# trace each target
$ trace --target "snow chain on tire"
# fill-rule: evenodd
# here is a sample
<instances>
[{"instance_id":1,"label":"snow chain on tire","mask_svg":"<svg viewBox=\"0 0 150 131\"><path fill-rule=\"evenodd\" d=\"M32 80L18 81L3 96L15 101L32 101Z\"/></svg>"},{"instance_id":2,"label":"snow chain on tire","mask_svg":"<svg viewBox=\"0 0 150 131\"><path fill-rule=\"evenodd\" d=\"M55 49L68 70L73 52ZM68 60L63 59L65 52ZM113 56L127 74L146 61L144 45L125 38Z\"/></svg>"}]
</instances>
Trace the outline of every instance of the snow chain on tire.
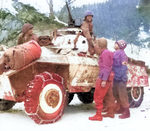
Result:
<instances>
[{"instance_id":1,"label":"snow chain on tire","mask_svg":"<svg viewBox=\"0 0 150 131\"><path fill-rule=\"evenodd\" d=\"M32 80L28 86L26 91L25 94L25 98L24 102L25 110L28 116L36 122L34 123L40 124L44 124L53 123L60 119L63 114L65 105L66 105L66 92L63 85L63 78L57 74L45 72L35 76L34 80ZM51 110L52 108L52 112Z\"/></svg>"}]
</instances>

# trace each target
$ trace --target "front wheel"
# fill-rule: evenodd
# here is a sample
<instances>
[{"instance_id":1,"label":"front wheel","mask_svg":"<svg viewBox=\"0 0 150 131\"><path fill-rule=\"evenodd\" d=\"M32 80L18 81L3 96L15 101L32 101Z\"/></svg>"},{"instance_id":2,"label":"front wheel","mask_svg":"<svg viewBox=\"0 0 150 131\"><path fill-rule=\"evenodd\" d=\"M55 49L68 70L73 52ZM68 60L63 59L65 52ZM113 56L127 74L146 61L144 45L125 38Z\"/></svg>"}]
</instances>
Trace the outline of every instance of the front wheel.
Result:
<instances>
[{"instance_id":1,"label":"front wheel","mask_svg":"<svg viewBox=\"0 0 150 131\"><path fill-rule=\"evenodd\" d=\"M77 93L77 95L80 101L85 104L89 104L93 102L93 98L94 92L95 89L93 87L89 92L85 92Z\"/></svg>"},{"instance_id":2,"label":"front wheel","mask_svg":"<svg viewBox=\"0 0 150 131\"><path fill-rule=\"evenodd\" d=\"M17 103L14 101L12 101L0 99L0 111L5 111L10 109Z\"/></svg>"},{"instance_id":3,"label":"front wheel","mask_svg":"<svg viewBox=\"0 0 150 131\"><path fill-rule=\"evenodd\" d=\"M130 87L132 88L127 88L127 89L129 100L130 107L139 107L141 104L143 100L144 90L143 92L143 87Z\"/></svg>"},{"instance_id":4,"label":"front wheel","mask_svg":"<svg viewBox=\"0 0 150 131\"><path fill-rule=\"evenodd\" d=\"M36 76L35 77L33 81L31 81L26 92L25 93L25 110L29 117L35 121L35 123L40 124L44 124L53 123L60 119L62 117L66 103L66 92L63 85L63 78L60 76L56 74L45 72L41 74Z\"/></svg>"}]
</instances>

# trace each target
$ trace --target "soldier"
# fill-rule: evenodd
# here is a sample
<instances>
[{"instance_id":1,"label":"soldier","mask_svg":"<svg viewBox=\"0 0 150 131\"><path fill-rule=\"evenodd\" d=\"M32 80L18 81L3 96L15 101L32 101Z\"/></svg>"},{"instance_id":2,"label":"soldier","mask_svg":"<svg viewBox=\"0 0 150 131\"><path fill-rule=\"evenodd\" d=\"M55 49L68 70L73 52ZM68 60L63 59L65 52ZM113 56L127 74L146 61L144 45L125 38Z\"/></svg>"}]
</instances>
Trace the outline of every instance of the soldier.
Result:
<instances>
[{"instance_id":1,"label":"soldier","mask_svg":"<svg viewBox=\"0 0 150 131\"><path fill-rule=\"evenodd\" d=\"M93 13L89 10L87 10L84 15L84 19L85 18L81 26L82 32L83 30L82 34L85 38L86 36L86 38L88 42L88 50L91 55L93 55L95 53L93 43L94 40L92 39L93 31L93 25L92 21L93 17Z\"/></svg>"},{"instance_id":2,"label":"soldier","mask_svg":"<svg viewBox=\"0 0 150 131\"><path fill-rule=\"evenodd\" d=\"M119 116L120 119L129 118L130 116L129 105L127 91L126 87L127 77L127 66L128 58L125 53L124 50L126 47L127 43L123 40L118 40L120 41L116 41L114 45L114 49L117 51L114 52L113 61L113 70L115 74L114 80L113 83L113 90L114 96L117 101L117 102L120 106L120 109L116 112L119 114L123 114Z\"/></svg>"},{"instance_id":3,"label":"soldier","mask_svg":"<svg viewBox=\"0 0 150 131\"><path fill-rule=\"evenodd\" d=\"M23 25L22 30L18 37L17 45L19 45L27 42L31 40L33 40L38 41L38 37L34 34L33 33L33 25L29 24L31 23L27 23Z\"/></svg>"},{"instance_id":4,"label":"soldier","mask_svg":"<svg viewBox=\"0 0 150 131\"><path fill-rule=\"evenodd\" d=\"M113 95L112 86L113 79L114 77L114 73L112 72L113 56L113 52L109 51L107 48L107 40L105 38L101 38L97 40L95 46L94 46L96 55L99 55L99 62L98 60L99 68L100 68L99 75L96 81L95 86L94 99L95 103L95 107L97 110L96 115L92 116L94 117L89 117L89 121L90 120L102 121L102 118L101 111L103 107L103 101L105 96L105 101L107 105L108 109L107 117L109 114L109 117L114 118L114 113L115 99Z\"/></svg>"}]
</instances>

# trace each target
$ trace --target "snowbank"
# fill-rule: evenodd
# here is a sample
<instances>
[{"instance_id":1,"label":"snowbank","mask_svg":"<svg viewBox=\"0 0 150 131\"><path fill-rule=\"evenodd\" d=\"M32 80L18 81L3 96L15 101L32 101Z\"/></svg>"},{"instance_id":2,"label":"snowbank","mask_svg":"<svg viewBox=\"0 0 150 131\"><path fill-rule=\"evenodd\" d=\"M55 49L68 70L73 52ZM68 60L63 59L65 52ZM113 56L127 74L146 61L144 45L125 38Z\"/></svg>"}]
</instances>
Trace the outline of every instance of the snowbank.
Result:
<instances>
[{"instance_id":1,"label":"snowbank","mask_svg":"<svg viewBox=\"0 0 150 131\"><path fill-rule=\"evenodd\" d=\"M150 57L149 59L150 53L150 49L148 48L141 48L137 46L132 44L128 44L126 48L125 47L125 52L127 55L127 56L132 58L136 60L140 60L145 62L145 65L149 67L150 69ZM109 40L108 41L108 49L111 49L109 50L114 51L114 45L115 41Z\"/></svg>"}]
</instances>

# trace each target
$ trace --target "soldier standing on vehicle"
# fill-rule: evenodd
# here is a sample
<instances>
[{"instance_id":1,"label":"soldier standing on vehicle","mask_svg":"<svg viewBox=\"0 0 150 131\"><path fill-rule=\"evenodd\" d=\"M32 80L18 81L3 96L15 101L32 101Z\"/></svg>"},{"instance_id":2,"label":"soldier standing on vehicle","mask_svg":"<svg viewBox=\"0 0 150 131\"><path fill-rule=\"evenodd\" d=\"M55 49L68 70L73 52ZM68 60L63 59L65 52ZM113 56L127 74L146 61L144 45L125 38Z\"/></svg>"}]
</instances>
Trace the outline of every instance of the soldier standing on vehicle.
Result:
<instances>
[{"instance_id":1,"label":"soldier standing on vehicle","mask_svg":"<svg viewBox=\"0 0 150 131\"><path fill-rule=\"evenodd\" d=\"M23 25L22 30L18 37L17 45L19 45L27 42L31 40L39 41L38 40L38 39L37 35L33 34L33 25L29 24L31 23L27 23Z\"/></svg>"},{"instance_id":2,"label":"soldier standing on vehicle","mask_svg":"<svg viewBox=\"0 0 150 131\"><path fill-rule=\"evenodd\" d=\"M102 117L101 112L103 108L103 101L105 96L105 101L107 105L109 112L109 117L114 118L114 109L113 111L115 104L115 99L113 95L112 86L113 79L114 77L114 73L112 72L113 56L113 52L109 51L107 48L107 40L105 38L101 38L97 40L94 47L95 48L95 52L98 56L99 54L99 62L98 60L99 68L100 68L99 75L96 81L95 86L94 99L95 103L95 107L97 110L96 115L92 116L94 117L89 117L89 121L90 120L102 121Z\"/></svg>"},{"instance_id":3,"label":"soldier standing on vehicle","mask_svg":"<svg viewBox=\"0 0 150 131\"><path fill-rule=\"evenodd\" d=\"M113 83L113 92L114 96L117 101L117 102L120 106L120 109L115 113L121 114L123 114L119 116L120 119L129 118L130 116L129 106L128 97L126 86L127 78L127 66L128 58L125 53L124 50L126 47L127 43L123 40L120 40L115 42L114 48L116 51L114 52L113 61L113 70L115 74L114 80Z\"/></svg>"},{"instance_id":4,"label":"soldier standing on vehicle","mask_svg":"<svg viewBox=\"0 0 150 131\"><path fill-rule=\"evenodd\" d=\"M92 21L93 17L93 13L89 10L87 10L84 15L84 19L85 18L81 26L82 32L83 30L82 34L85 38L86 36L86 38L88 42L88 50L91 55L93 55L95 53L93 44L94 40L92 39L93 31L93 25Z\"/></svg>"}]
</instances>

